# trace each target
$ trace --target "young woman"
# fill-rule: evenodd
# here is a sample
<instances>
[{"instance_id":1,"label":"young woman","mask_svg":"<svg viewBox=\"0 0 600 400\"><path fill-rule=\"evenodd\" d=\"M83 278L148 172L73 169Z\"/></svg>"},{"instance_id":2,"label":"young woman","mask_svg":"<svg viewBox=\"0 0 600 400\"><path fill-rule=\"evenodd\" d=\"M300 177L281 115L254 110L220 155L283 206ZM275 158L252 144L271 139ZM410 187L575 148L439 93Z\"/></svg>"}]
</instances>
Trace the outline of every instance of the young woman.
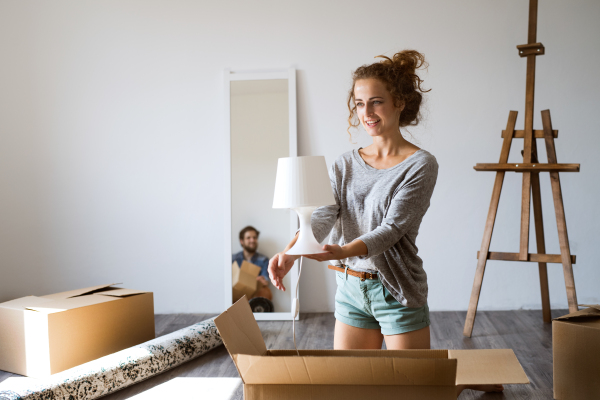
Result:
<instances>
[{"instance_id":1,"label":"young woman","mask_svg":"<svg viewBox=\"0 0 600 400\"><path fill-rule=\"evenodd\" d=\"M430 349L430 341L427 276L415 243L421 221L429 206L437 177L438 165L434 156L407 141L401 133L400 128L418 124L420 117L419 111L424 91L421 87L422 82L415 70L426 66L424 56L417 51L406 50L397 53L391 58L380 56L383 61L359 67L353 74L353 83L348 97L349 129L361 124L374 141L371 145L342 154L331 167L330 177L336 205L318 208L313 214L311 222L316 239L320 242L332 231L329 244L323 246L323 253L305 256L318 261L331 261L336 267L335 326L334 349L381 349L384 339L387 349ZM269 262L269 275L274 286L285 291L282 280L299 256L285 255L297 240L297 235L283 252L276 254ZM502 391L501 384L468 388L489 391Z\"/></svg>"}]
</instances>

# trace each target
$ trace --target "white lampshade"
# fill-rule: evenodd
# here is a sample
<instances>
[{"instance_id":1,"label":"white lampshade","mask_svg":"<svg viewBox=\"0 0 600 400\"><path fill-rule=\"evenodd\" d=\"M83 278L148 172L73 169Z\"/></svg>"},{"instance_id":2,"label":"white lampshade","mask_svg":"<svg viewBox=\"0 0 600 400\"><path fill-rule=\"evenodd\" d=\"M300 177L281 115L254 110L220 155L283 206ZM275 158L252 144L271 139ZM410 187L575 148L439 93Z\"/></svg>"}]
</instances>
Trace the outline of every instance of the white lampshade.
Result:
<instances>
[{"instance_id":1,"label":"white lampshade","mask_svg":"<svg viewBox=\"0 0 600 400\"><path fill-rule=\"evenodd\" d=\"M273 204L273 208L292 208L312 206L317 206L335 205L335 200L333 194L324 156L303 156L301 157L295 157L279 158L276 179Z\"/></svg>"},{"instance_id":2,"label":"white lampshade","mask_svg":"<svg viewBox=\"0 0 600 400\"><path fill-rule=\"evenodd\" d=\"M336 204L333 194L324 156L305 156L298 157L279 158L276 178L273 208L292 208L297 212L300 223L300 233L295 245L285 254L297 255L323 253L321 245L315 239L312 231L311 222L312 212L318 207Z\"/></svg>"}]
</instances>

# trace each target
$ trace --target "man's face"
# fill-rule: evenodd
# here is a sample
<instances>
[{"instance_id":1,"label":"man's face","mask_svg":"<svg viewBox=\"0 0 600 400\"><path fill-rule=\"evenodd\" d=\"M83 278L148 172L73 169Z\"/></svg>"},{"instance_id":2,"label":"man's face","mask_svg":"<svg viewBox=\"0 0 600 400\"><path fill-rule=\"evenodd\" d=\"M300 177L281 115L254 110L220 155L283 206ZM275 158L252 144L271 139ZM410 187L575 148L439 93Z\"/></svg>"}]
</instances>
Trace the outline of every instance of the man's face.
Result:
<instances>
[{"instance_id":1,"label":"man's face","mask_svg":"<svg viewBox=\"0 0 600 400\"><path fill-rule=\"evenodd\" d=\"M251 230L246 232L245 232L244 236L242 240L240 240L240 243L243 249L251 253L252 253L256 252L258 245L258 237L256 232Z\"/></svg>"}]
</instances>

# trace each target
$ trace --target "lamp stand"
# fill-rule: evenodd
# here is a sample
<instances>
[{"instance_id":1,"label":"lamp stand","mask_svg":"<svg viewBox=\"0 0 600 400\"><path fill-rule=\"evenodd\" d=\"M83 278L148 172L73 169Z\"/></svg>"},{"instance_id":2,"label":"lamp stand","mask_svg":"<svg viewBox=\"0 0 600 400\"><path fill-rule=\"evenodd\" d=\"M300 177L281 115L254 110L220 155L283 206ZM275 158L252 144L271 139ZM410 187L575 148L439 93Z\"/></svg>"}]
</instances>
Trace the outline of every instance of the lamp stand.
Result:
<instances>
[{"instance_id":1,"label":"lamp stand","mask_svg":"<svg viewBox=\"0 0 600 400\"><path fill-rule=\"evenodd\" d=\"M292 248L286 252L286 254L293 255L301 255L325 253L322 249L322 245L318 243L314 236L311 225L311 217L314 210L319 207L314 206L310 206L306 207L298 207L293 209L298 214L300 225L299 235L298 239Z\"/></svg>"}]
</instances>

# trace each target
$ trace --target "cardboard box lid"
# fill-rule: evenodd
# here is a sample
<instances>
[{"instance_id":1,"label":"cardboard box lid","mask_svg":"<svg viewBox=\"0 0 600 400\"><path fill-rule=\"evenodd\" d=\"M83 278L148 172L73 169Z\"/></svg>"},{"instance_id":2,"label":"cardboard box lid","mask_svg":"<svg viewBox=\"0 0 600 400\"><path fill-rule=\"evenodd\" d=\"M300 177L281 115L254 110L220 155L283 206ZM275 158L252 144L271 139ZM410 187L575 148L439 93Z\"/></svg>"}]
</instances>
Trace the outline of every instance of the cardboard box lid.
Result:
<instances>
[{"instance_id":1,"label":"cardboard box lid","mask_svg":"<svg viewBox=\"0 0 600 400\"><path fill-rule=\"evenodd\" d=\"M41 297L55 300L64 299L80 296L101 290L122 283L112 283L110 284L106 284L94 286L86 288L79 289L58 293L42 296Z\"/></svg>"},{"instance_id":2,"label":"cardboard box lid","mask_svg":"<svg viewBox=\"0 0 600 400\"><path fill-rule=\"evenodd\" d=\"M30 305L24 308L27 310L50 314L88 306L118 300L118 297L104 296L95 294L85 296L63 299L53 300L37 305Z\"/></svg>"},{"instance_id":3,"label":"cardboard box lid","mask_svg":"<svg viewBox=\"0 0 600 400\"><path fill-rule=\"evenodd\" d=\"M480 349L476 350L448 350L448 356L458 360L458 366L456 380L456 385L467 385L508 384L529 384L529 380L512 349Z\"/></svg>"},{"instance_id":4,"label":"cardboard box lid","mask_svg":"<svg viewBox=\"0 0 600 400\"><path fill-rule=\"evenodd\" d=\"M432 385L479 384L509 384L530 383L526 375L511 349L479 350L346 350L310 350L302 351L300 356L291 354L286 350L275 350L267 351L262 335L247 300L244 296L214 320L226 347L232 358L244 383L253 384L320 384L349 385L358 382L362 385Z\"/></svg>"},{"instance_id":5,"label":"cardboard box lid","mask_svg":"<svg viewBox=\"0 0 600 400\"><path fill-rule=\"evenodd\" d=\"M251 310L246 296L244 296L233 305L214 320L224 344L231 356L237 354L264 355L268 352L263 338L257 323Z\"/></svg>"},{"instance_id":6,"label":"cardboard box lid","mask_svg":"<svg viewBox=\"0 0 600 400\"><path fill-rule=\"evenodd\" d=\"M50 299L33 296L28 296L16 299L2 303L0 303L0 307L18 310L24 310L28 307L33 306L40 306L44 304L53 301Z\"/></svg>"},{"instance_id":7,"label":"cardboard box lid","mask_svg":"<svg viewBox=\"0 0 600 400\"><path fill-rule=\"evenodd\" d=\"M137 290L133 289L117 288L109 288L109 290L97 292L93 294L98 295L106 296L121 297L127 297L139 294L148 293L152 293L149 291Z\"/></svg>"},{"instance_id":8,"label":"cardboard box lid","mask_svg":"<svg viewBox=\"0 0 600 400\"><path fill-rule=\"evenodd\" d=\"M600 329L600 305L588 305L582 304L579 306L588 307L588 308L571 313L554 319L554 321L573 323L579 325L586 326L595 329Z\"/></svg>"},{"instance_id":9,"label":"cardboard box lid","mask_svg":"<svg viewBox=\"0 0 600 400\"><path fill-rule=\"evenodd\" d=\"M117 288L111 288L114 284L105 284L76 290L38 297L36 296L28 296L2 303L0 303L0 307L21 310L27 310L50 314L92 305L113 301L121 298L150 292L140 290Z\"/></svg>"}]
</instances>

